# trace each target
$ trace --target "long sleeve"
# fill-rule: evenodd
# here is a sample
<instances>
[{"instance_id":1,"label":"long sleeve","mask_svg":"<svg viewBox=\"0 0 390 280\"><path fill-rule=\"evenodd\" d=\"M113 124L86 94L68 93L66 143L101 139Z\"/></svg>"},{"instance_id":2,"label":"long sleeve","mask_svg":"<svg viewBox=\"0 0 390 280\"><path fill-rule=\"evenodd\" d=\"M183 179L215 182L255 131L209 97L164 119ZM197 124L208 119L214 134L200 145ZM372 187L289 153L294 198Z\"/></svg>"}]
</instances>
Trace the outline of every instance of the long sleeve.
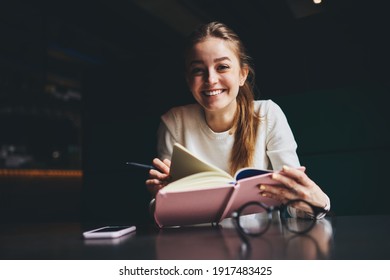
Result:
<instances>
[{"instance_id":1,"label":"long sleeve","mask_svg":"<svg viewBox=\"0 0 390 280\"><path fill-rule=\"evenodd\" d=\"M300 163L296 152L297 146L296 142L294 138L293 133L288 123L287 119L285 115L281 109L275 102L269 101L268 112L267 110L266 117L267 119L265 123L266 125L266 152L269 159L274 170L280 170L284 164L293 167L299 167Z\"/></svg>"}]
</instances>

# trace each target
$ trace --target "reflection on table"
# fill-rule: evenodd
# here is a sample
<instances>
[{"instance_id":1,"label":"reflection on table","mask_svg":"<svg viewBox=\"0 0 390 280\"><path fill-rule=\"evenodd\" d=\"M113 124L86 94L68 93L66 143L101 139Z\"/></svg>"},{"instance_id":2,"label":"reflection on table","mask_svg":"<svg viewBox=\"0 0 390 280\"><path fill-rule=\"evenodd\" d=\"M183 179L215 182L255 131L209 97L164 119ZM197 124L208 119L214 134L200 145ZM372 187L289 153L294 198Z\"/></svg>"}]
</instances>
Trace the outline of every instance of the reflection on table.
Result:
<instances>
[{"instance_id":1,"label":"reflection on table","mask_svg":"<svg viewBox=\"0 0 390 280\"><path fill-rule=\"evenodd\" d=\"M239 236L235 228L231 219L227 219L217 226L202 225L189 227L172 228L168 228L160 230L156 238L156 255L158 259L327 259L330 255L330 251L332 247L332 226L328 219L318 220L312 230L305 234L294 234L284 229L279 221L273 222L267 232L258 237L251 237L245 240Z\"/></svg>"}]
</instances>

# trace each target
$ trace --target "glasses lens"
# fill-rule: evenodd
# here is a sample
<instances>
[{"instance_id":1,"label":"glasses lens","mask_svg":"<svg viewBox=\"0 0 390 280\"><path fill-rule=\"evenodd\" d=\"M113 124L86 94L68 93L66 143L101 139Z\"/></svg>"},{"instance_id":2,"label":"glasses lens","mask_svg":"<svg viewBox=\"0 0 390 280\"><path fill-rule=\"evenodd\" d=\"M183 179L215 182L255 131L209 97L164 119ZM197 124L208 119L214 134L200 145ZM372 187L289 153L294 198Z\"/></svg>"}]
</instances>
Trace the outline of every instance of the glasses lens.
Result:
<instances>
[{"instance_id":1,"label":"glasses lens","mask_svg":"<svg viewBox=\"0 0 390 280\"><path fill-rule=\"evenodd\" d=\"M270 221L270 215L264 207L256 203L246 205L239 213L238 222L239 226L246 234L253 235L257 235L261 234L266 231L269 225Z\"/></svg>"},{"instance_id":2,"label":"glasses lens","mask_svg":"<svg viewBox=\"0 0 390 280\"><path fill-rule=\"evenodd\" d=\"M281 217L284 221L285 225L289 231L297 233L304 233L310 230L314 225L316 221L315 216L315 212L310 204L301 200L296 201L290 201L284 208L281 213Z\"/></svg>"}]
</instances>

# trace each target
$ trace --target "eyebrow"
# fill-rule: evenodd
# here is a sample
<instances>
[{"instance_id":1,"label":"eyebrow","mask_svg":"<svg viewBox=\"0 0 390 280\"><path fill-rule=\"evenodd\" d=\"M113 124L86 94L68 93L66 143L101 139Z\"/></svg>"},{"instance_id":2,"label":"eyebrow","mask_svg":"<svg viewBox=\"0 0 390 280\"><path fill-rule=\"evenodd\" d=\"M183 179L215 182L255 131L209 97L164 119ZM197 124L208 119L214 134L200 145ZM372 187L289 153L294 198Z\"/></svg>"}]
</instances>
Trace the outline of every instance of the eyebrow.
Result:
<instances>
[{"instance_id":1,"label":"eyebrow","mask_svg":"<svg viewBox=\"0 0 390 280\"><path fill-rule=\"evenodd\" d=\"M232 61L231 60L229 57L222 57L214 59L214 62L220 62L226 60ZM190 65L195 64L203 64L203 61L201 60L194 60L192 61L191 61Z\"/></svg>"}]
</instances>

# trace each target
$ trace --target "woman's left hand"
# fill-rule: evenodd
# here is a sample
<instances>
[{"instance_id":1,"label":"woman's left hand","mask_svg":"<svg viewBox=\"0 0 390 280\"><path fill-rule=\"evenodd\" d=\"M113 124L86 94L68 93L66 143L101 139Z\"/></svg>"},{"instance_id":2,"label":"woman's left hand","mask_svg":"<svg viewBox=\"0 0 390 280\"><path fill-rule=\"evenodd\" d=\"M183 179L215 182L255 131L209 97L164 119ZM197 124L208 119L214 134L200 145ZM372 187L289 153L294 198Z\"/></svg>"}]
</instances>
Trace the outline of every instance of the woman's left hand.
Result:
<instances>
[{"instance_id":1,"label":"woman's left hand","mask_svg":"<svg viewBox=\"0 0 390 280\"><path fill-rule=\"evenodd\" d=\"M329 202L326 195L317 184L308 177L304 171L305 169L303 166L301 170L293 168L287 166L283 166L283 170L279 173L272 174L272 179L281 183L281 185L259 185L260 195L281 201L282 203L286 203L290 200L297 199L302 199L310 203L315 206L323 208L327 207Z\"/></svg>"}]
</instances>

